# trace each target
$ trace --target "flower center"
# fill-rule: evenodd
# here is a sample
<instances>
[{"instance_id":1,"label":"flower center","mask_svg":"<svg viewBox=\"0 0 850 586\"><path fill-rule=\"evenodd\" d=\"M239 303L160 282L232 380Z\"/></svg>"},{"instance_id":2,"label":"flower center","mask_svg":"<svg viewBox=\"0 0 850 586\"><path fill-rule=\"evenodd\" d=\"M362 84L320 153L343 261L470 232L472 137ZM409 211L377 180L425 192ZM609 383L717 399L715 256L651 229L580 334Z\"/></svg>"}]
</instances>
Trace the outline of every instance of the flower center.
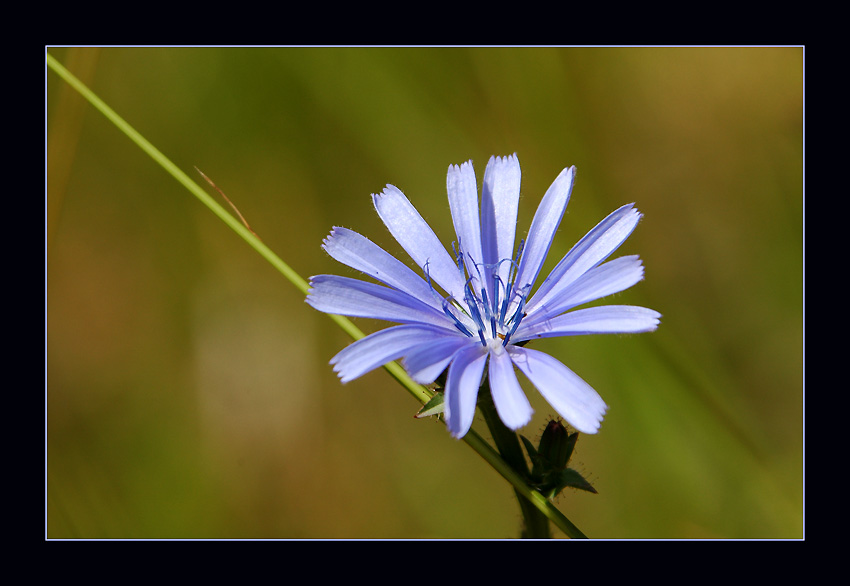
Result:
<instances>
[{"instance_id":1,"label":"flower center","mask_svg":"<svg viewBox=\"0 0 850 586\"><path fill-rule=\"evenodd\" d=\"M463 303L456 299L444 300L444 312L453 320L460 331L471 337L478 337L483 345L493 348L506 346L525 315L523 311L528 291L522 289L515 290L516 271L523 246L522 241L515 260L504 259L494 266L479 265L469 255L457 250L458 268L466 278ZM497 268L504 262L510 263L510 268L507 274L507 281L503 283ZM460 311L468 319L463 320L451 310ZM485 285L488 280L491 286Z\"/></svg>"}]
</instances>

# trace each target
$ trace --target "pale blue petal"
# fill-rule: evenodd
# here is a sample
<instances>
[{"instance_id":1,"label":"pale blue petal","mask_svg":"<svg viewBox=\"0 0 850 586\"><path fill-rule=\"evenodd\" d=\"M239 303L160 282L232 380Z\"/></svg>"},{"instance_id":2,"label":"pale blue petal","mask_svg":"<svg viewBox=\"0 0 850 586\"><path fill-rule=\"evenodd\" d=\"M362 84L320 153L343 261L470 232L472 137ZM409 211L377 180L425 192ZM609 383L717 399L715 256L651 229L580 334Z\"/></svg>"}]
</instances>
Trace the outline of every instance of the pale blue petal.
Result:
<instances>
[{"instance_id":1,"label":"pale blue petal","mask_svg":"<svg viewBox=\"0 0 850 586\"><path fill-rule=\"evenodd\" d=\"M597 266L584 273L581 277L552 297L543 305L538 305L532 309L526 309L527 315L521 324L527 327L543 320L550 319L572 308L622 291L629 288L642 280L644 275L643 264L637 255L621 257Z\"/></svg>"},{"instance_id":2,"label":"pale blue petal","mask_svg":"<svg viewBox=\"0 0 850 586\"><path fill-rule=\"evenodd\" d=\"M468 337L462 334L450 335L421 344L406 354L402 363L406 370L415 381L421 384L430 384L443 372L457 352L465 346L480 345L480 341Z\"/></svg>"},{"instance_id":3,"label":"pale blue petal","mask_svg":"<svg viewBox=\"0 0 850 586\"><path fill-rule=\"evenodd\" d=\"M637 225L643 215L634 208L634 204L627 204L610 214L579 241L561 260L526 305L526 311L530 312L539 305L547 303L549 299L565 289L583 274L610 256L630 235Z\"/></svg>"},{"instance_id":4,"label":"pale blue petal","mask_svg":"<svg viewBox=\"0 0 850 586\"><path fill-rule=\"evenodd\" d=\"M522 347L509 347L509 352L514 363L539 391L547 401L572 427L583 433L593 434L597 432L604 415L607 410L607 406L597 392L584 381L559 361L545 353Z\"/></svg>"},{"instance_id":5,"label":"pale blue petal","mask_svg":"<svg viewBox=\"0 0 850 586\"><path fill-rule=\"evenodd\" d=\"M607 305L572 311L553 318L526 326L524 320L511 339L516 342L538 338L595 334L626 334L651 332L657 328L661 314L648 308L623 305Z\"/></svg>"},{"instance_id":6,"label":"pale blue petal","mask_svg":"<svg viewBox=\"0 0 850 586\"><path fill-rule=\"evenodd\" d=\"M467 271L471 277L478 279L479 273L473 263L480 265L483 259L481 249L481 235L477 186L475 174L471 161L458 165L449 166L447 176L447 192L454 226L460 249L464 254L464 261L467 265ZM475 290L479 290L481 286L475 286Z\"/></svg>"},{"instance_id":7,"label":"pale blue petal","mask_svg":"<svg viewBox=\"0 0 850 586\"><path fill-rule=\"evenodd\" d=\"M515 281L514 291L527 296L537 277L559 226L568 203L575 176L575 167L571 167L562 171L547 191L538 208L532 221L527 240Z\"/></svg>"},{"instance_id":8,"label":"pale blue petal","mask_svg":"<svg viewBox=\"0 0 850 586\"><path fill-rule=\"evenodd\" d=\"M454 259L448 253L430 227L400 190L388 184L381 194L373 194L373 201L378 214L390 232L418 266L436 283L440 285L450 296L460 300L464 298L465 279L461 274Z\"/></svg>"},{"instance_id":9,"label":"pale blue petal","mask_svg":"<svg viewBox=\"0 0 850 586\"><path fill-rule=\"evenodd\" d=\"M503 284L508 283L508 274L511 268L511 262L499 262L507 259L513 261L519 198L520 194L521 172L516 154L506 157L491 157L485 170L482 189L481 212L481 236L484 262L493 272L497 272Z\"/></svg>"},{"instance_id":10,"label":"pale blue petal","mask_svg":"<svg viewBox=\"0 0 850 586\"><path fill-rule=\"evenodd\" d=\"M489 374L489 381L492 397L497 411L502 422L509 428L513 430L521 428L531 420L533 410L526 396L517 379L511 358L505 348L498 344L490 351Z\"/></svg>"},{"instance_id":11,"label":"pale blue petal","mask_svg":"<svg viewBox=\"0 0 850 586\"><path fill-rule=\"evenodd\" d=\"M452 436L456 438L461 438L469 431L474 417L478 392L484 368L488 354L486 347L477 344L461 350L457 353L449 368L445 393L445 414L447 426Z\"/></svg>"},{"instance_id":12,"label":"pale blue petal","mask_svg":"<svg viewBox=\"0 0 850 586\"><path fill-rule=\"evenodd\" d=\"M388 285L419 299L442 312L442 297L424 280L407 266L365 237L354 231L339 227L334 227L329 236L324 240L323 247L331 257L339 262L364 273Z\"/></svg>"},{"instance_id":13,"label":"pale blue petal","mask_svg":"<svg viewBox=\"0 0 850 586\"><path fill-rule=\"evenodd\" d=\"M422 345L424 341L430 339L432 343L440 343L448 334L442 329L424 325L401 325L387 328L369 335L349 345L330 360L343 383L353 380L374 369L403 356L418 346Z\"/></svg>"},{"instance_id":14,"label":"pale blue petal","mask_svg":"<svg viewBox=\"0 0 850 586\"><path fill-rule=\"evenodd\" d=\"M329 313L348 316L369 318L401 323L422 323L441 326L453 331L455 325L445 314L403 292L380 285L346 277L331 275L321 275L310 278L311 287L306 302L317 310Z\"/></svg>"}]
</instances>

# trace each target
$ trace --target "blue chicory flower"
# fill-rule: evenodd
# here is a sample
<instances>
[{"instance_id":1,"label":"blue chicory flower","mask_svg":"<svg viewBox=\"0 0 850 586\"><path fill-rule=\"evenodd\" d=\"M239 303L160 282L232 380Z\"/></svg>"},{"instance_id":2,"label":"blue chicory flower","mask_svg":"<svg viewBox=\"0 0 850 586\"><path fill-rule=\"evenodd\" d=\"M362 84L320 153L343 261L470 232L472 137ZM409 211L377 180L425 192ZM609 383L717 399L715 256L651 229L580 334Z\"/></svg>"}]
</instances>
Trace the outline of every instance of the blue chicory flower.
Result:
<instances>
[{"instance_id":1,"label":"blue chicory flower","mask_svg":"<svg viewBox=\"0 0 850 586\"><path fill-rule=\"evenodd\" d=\"M649 332L656 329L661 314L644 307L609 305L572 310L578 306L624 290L643 279L643 266L638 256L625 256L603 263L629 236L642 216L631 203L616 210L583 237L561 260L537 290L531 292L567 206L575 176L575 167L564 169L548 189L535 214L526 240L514 250L521 170L516 156L490 159L485 171L480 204L472 161L448 168L447 191L457 240L450 255L429 226L400 190L390 184L372 200L385 226L423 272L425 279L361 234L335 226L322 247L336 260L380 281L383 285L340 276L324 275L312 277L307 303L323 312L400 323L350 344L331 360L343 384L398 358L413 379L429 385L448 367L445 390L445 420L453 437L464 437L472 424L480 383L489 358L488 377L493 400L502 422L513 431L529 423L533 410L518 381L514 365L528 378L560 416L582 433L596 433L608 407L596 391L559 361L547 354L524 346L526 342L539 338L588 334Z\"/></svg>"}]
</instances>

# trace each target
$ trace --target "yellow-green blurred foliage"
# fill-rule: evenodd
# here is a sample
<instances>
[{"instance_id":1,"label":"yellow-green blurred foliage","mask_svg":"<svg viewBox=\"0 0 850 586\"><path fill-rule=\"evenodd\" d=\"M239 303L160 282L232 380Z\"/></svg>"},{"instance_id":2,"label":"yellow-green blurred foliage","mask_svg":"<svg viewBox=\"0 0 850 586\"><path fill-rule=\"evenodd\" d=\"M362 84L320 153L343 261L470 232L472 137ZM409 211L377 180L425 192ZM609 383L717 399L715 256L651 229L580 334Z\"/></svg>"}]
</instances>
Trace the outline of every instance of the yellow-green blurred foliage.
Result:
<instances>
[{"instance_id":1,"label":"yellow-green blurred foliage","mask_svg":"<svg viewBox=\"0 0 850 586\"><path fill-rule=\"evenodd\" d=\"M571 202L548 260L546 271L591 227L620 205L634 201L646 217L618 254L641 254L647 279L612 302L648 306L663 313L662 326L654 334L548 340L538 346L562 360L598 390L611 408L598 436L581 436L573 463L594 483L600 494L567 491L556 503L589 536L599 538L800 538L803 534L803 50L792 48L59 48L49 51L188 174L199 168L227 194L261 238L300 274L354 274L325 255L319 245L334 224L353 228L408 261L376 216L369 196L390 182L403 190L448 245L454 237L444 188L447 165L473 159L480 182L488 157L517 152L523 172L519 233L524 236L540 198L562 167L578 166ZM47 71L47 175L47 400L46 533L49 538L507 538L518 536L519 510L509 485L435 420L414 420L418 404L381 369L343 387L327 361L350 341L332 322L306 305L296 289L51 71ZM536 442L551 411L529 385L537 416L523 432ZM368 332L382 324L356 320Z\"/></svg>"}]
</instances>

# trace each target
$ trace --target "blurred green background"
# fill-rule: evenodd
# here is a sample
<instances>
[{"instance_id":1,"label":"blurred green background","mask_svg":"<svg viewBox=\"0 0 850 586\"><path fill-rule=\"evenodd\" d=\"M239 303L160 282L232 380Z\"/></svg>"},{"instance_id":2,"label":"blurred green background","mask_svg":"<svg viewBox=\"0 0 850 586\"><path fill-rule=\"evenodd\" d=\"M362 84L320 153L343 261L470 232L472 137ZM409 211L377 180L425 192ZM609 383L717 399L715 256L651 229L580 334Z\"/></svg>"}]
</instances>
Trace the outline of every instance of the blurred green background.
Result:
<instances>
[{"instance_id":1,"label":"blurred green background","mask_svg":"<svg viewBox=\"0 0 850 586\"><path fill-rule=\"evenodd\" d=\"M636 202L645 219L618 254L641 254L647 279L612 302L650 306L665 316L655 334L546 340L537 346L561 359L600 392L610 409L599 435L581 437L573 463L600 493L567 492L557 498L557 506L591 538L802 538L803 527L803 49L791 48L50 48L50 52L167 156L207 188L192 166L197 166L227 194L262 239L301 275L354 273L326 256L319 246L334 224L355 229L408 261L376 216L369 196L390 182L404 191L447 245L454 239L445 190L447 165L473 159L480 183L489 156L517 153L523 172L519 231L523 236L546 188L564 166L579 168L572 199L547 263L549 269L588 229L623 203ZM47 71L46 533L49 538L513 538L521 519L512 489L496 472L434 420L415 420L418 404L381 369L343 387L327 363L349 340L327 317L310 309L296 289L51 71ZM551 410L530 387L536 417L523 433L536 441ZM355 320L367 332L384 324Z\"/></svg>"}]
</instances>

